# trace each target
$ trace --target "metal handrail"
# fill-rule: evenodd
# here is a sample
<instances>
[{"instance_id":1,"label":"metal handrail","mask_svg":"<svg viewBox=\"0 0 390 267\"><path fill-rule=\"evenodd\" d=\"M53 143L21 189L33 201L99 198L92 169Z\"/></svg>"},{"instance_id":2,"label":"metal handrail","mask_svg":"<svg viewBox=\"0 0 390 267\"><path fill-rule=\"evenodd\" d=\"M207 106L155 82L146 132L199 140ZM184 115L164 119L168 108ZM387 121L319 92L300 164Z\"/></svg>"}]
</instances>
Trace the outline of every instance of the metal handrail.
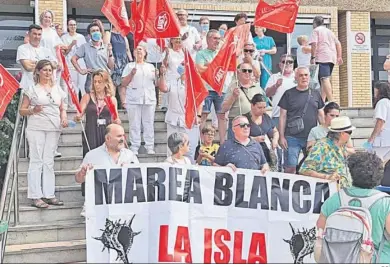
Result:
<instances>
[{"instance_id":1,"label":"metal handrail","mask_svg":"<svg viewBox=\"0 0 390 267\"><path fill-rule=\"evenodd\" d=\"M14 128L13 137L6 171L0 200L0 211L1 219L6 221L9 225L10 222L12 205L13 205L14 225L17 225L19 222L19 210L18 187L18 169L19 157L22 141L24 138L26 121L25 117L20 116L19 111L21 106L22 100L22 96L20 96ZM1 236L1 251L0 260L2 264L3 262L5 249L8 231L8 228ZM22 123L22 128L20 128L20 123ZM8 202L6 201L8 196Z\"/></svg>"}]
</instances>

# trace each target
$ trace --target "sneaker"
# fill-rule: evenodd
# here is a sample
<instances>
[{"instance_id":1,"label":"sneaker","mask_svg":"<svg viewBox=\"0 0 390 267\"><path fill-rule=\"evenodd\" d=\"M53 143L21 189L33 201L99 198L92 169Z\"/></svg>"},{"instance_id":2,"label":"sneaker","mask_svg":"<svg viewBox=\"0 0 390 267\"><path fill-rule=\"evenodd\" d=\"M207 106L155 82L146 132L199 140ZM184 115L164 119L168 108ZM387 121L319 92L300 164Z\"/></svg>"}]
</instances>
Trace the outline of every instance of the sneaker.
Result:
<instances>
[{"instance_id":1,"label":"sneaker","mask_svg":"<svg viewBox=\"0 0 390 267\"><path fill-rule=\"evenodd\" d=\"M156 152L152 149L148 149L147 152L147 154L152 155L156 154Z\"/></svg>"},{"instance_id":2,"label":"sneaker","mask_svg":"<svg viewBox=\"0 0 390 267\"><path fill-rule=\"evenodd\" d=\"M82 212L81 210L80 216L85 217L86 217L85 205L83 205Z\"/></svg>"},{"instance_id":3,"label":"sneaker","mask_svg":"<svg viewBox=\"0 0 390 267\"><path fill-rule=\"evenodd\" d=\"M57 151L56 150L54 154L55 158L58 158L62 156L63 155L59 152Z\"/></svg>"}]
</instances>

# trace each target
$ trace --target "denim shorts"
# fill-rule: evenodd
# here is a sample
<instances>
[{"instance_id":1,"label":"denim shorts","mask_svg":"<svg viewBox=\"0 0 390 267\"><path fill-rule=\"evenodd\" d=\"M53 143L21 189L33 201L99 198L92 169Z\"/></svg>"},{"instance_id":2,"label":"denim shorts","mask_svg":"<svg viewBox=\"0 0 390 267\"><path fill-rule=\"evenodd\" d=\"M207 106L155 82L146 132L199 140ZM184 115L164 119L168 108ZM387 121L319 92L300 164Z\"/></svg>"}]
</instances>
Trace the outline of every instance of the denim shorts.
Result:
<instances>
[{"instance_id":1,"label":"denim shorts","mask_svg":"<svg viewBox=\"0 0 390 267\"><path fill-rule=\"evenodd\" d=\"M319 69L318 76L320 83L321 81L321 79L326 78L332 77L331 76L334 66L334 64L332 63L316 63L319 64Z\"/></svg>"},{"instance_id":2,"label":"denim shorts","mask_svg":"<svg viewBox=\"0 0 390 267\"><path fill-rule=\"evenodd\" d=\"M288 149L284 151L284 167L296 167L298 164L300 152L304 150L305 149L307 144L307 140L304 138L299 138L288 136L286 136L287 143L288 145Z\"/></svg>"},{"instance_id":3,"label":"denim shorts","mask_svg":"<svg viewBox=\"0 0 390 267\"><path fill-rule=\"evenodd\" d=\"M224 100L225 96L225 93L222 93L222 95L220 97L217 92L213 91L209 91L209 94L204 101L203 110L202 112L205 113L210 113L211 111L212 104L214 104L215 112L218 114L222 113L222 104Z\"/></svg>"}]
</instances>

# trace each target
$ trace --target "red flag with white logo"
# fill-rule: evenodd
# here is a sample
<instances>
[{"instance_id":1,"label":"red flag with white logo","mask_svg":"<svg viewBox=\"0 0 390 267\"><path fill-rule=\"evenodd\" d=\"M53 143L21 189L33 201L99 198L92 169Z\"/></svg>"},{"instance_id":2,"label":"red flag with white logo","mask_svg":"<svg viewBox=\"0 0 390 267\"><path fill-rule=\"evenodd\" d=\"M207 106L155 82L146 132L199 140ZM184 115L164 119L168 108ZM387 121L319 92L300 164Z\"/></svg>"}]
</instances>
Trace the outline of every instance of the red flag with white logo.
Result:
<instances>
[{"instance_id":1,"label":"red flag with white logo","mask_svg":"<svg viewBox=\"0 0 390 267\"><path fill-rule=\"evenodd\" d=\"M131 29L129 24L129 20L127 12L125 5L124 0L106 0L103 5L101 11L105 16L115 27L121 34L122 36L126 37L128 33L129 33Z\"/></svg>"},{"instance_id":2,"label":"red flag with white logo","mask_svg":"<svg viewBox=\"0 0 390 267\"><path fill-rule=\"evenodd\" d=\"M188 129L191 129L195 123L197 107L202 103L209 93L204 84L190 55L186 49L185 53L185 72L186 78L185 82L186 88L186 92L185 115L185 123Z\"/></svg>"},{"instance_id":3,"label":"red flag with white logo","mask_svg":"<svg viewBox=\"0 0 390 267\"><path fill-rule=\"evenodd\" d=\"M131 18L129 21L130 28L134 38L134 50L138 45L144 38L144 33L145 29L144 25L145 25L143 18L141 18L140 13L140 8L144 9L145 8L142 4L142 0L140 6L137 6L137 1L133 0L131 4Z\"/></svg>"},{"instance_id":4,"label":"red flag with white logo","mask_svg":"<svg viewBox=\"0 0 390 267\"><path fill-rule=\"evenodd\" d=\"M258 26L284 33L293 33L294 29L299 7L299 0L288 0L283 2L272 5L269 4L264 1L260 1L256 9L255 17L253 25Z\"/></svg>"},{"instance_id":5,"label":"red flag with white logo","mask_svg":"<svg viewBox=\"0 0 390 267\"><path fill-rule=\"evenodd\" d=\"M143 37L150 38L172 38L180 36L180 26L177 18L171 6L167 0L142 0L138 8L138 11L142 20L143 20L145 29Z\"/></svg>"},{"instance_id":6,"label":"red flag with white logo","mask_svg":"<svg viewBox=\"0 0 390 267\"><path fill-rule=\"evenodd\" d=\"M233 42L228 45L224 45L222 49L218 53L217 55L211 62L207 67L207 70L201 75L204 81L208 84L220 95L222 94L223 88L227 73L229 70L232 59L235 60L236 56L235 49L235 43Z\"/></svg>"},{"instance_id":7,"label":"red flag with white logo","mask_svg":"<svg viewBox=\"0 0 390 267\"><path fill-rule=\"evenodd\" d=\"M20 87L20 86L16 79L0 64L0 119L2 119L8 105L12 99L14 95Z\"/></svg>"}]
</instances>

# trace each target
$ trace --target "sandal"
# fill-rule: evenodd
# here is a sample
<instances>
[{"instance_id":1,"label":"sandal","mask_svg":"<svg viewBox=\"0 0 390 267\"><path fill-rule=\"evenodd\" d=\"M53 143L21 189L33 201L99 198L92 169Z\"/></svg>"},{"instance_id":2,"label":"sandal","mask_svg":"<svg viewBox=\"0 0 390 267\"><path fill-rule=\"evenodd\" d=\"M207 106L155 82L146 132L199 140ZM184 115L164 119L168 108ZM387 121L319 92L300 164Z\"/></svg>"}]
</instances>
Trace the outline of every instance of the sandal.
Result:
<instances>
[{"instance_id":1,"label":"sandal","mask_svg":"<svg viewBox=\"0 0 390 267\"><path fill-rule=\"evenodd\" d=\"M64 205L64 202L56 198L49 198L51 199L44 198L43 201L48 204L51 205L61 206Z\"/></svg>"},{"instance_id":2,"label":"sandal","mask_svg":"<svg viewBox=\"0 0 390 267\"><path fill-rule=\"evenodd\" d=\"M41 199L34 199L32 205L33 207L40 208L47 208L50 206Z\"/></svg>"}]
</instances>

